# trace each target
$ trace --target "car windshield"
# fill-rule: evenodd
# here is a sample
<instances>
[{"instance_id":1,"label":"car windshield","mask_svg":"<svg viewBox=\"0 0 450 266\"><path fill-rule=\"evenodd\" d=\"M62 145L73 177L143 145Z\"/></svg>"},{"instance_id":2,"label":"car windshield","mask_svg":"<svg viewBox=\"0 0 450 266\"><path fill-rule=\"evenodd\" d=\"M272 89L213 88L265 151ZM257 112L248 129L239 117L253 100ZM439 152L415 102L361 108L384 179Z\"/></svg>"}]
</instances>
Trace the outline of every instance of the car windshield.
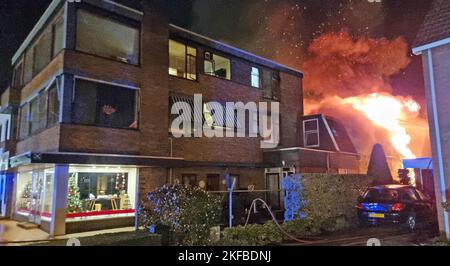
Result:
<instances>
[{"instance_id":1,"label":"car windshield","mask_svg":"<svg viewBox=\"0 0 450 266\"><path fill-rule=\"evenodd\" d=\"M397 190L385 188L373 188L368 190L364 196L364 200L375 202L378 201L394 201L399 199L399 193Z\"/></svg>"}]
</instances>

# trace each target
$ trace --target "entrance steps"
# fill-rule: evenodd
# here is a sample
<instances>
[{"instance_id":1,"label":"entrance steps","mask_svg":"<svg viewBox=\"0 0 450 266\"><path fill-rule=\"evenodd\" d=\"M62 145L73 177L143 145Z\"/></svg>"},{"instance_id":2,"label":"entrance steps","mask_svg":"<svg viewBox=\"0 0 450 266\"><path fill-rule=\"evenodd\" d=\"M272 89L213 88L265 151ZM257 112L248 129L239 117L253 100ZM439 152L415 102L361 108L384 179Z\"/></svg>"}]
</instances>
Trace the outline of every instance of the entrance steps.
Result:
<instances>
[{"instance_id":1,"label":"entrance steps","mask_svg":"<svg viewBox=\"0 0 450 266\"><path fill-rule=\"evenodd\" d=\"M22 223L17 223L17 226L23 229L28 230L37 229L40 227L37 225L32 223L26 222L20 222Z\"/></svg>"}]
</instances>

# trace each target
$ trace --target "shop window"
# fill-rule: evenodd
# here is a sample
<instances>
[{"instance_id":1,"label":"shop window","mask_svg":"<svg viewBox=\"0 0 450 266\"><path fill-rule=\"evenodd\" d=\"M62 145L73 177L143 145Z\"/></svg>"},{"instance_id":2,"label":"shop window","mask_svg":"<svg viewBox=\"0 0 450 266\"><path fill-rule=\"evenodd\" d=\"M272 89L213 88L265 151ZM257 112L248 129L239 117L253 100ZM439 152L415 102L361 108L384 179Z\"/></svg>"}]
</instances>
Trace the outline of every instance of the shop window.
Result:
<instances>
[{"instance_id":1,"label":"shop window","mask_svg":"<svg viewBox=\"0 0 450 266\"><path fill-rule=\"evenodd\" d=\"M52 168L47 170L38 170L31 172L23 172L19 173L17 178L16 195L15 212L20 215L29 216L29 221L39 224L41 220L51 220L53 197L53 192L54 172Z\"/></svg>"},{"instance_id":2,"label":"shop window","mask_svg":"<svg viewBox=\"0 0 450 266\"><path fill-rule=\"evenodd\" d=\"M169 74L173 76L184 78L190 80L197 80L197 70L196 66L197 50L190 46L171 40L169 40Z\"/></svg>"},{"instance_id":3,"label":"shop window","mask_svg":"<svg viewBox=\"0 0 450 266\"><path fill-rule=\"evenodd\" d=\"M205 52L204 59L205 57L204 64L204 72L205 74L225 79L230 80L231 80L231 63L230 59L208 52Z\"/></svg>"},{"instance_id":4,"label":"shop window","mask_svg":"<svg viewBox=\"0 0 450 266\"><path fill-rule=\"evenodd\" d=\"M260 69L255 67L252 67L251 74L251 86L255 88L260 88L261 84Z\"/></svg>"},{"instance_id":5,"label":"shop window","mask_svg":"<svg viewBox=\"0 0 450 266\"><path fill-rule=\"evenodd\" d=\"M138 26L133 26L116 21L108 18L93 14L85 10L79 9L77 15L77 28L76 49L80 51L108 58L135 65L139 64L140 32Z\"/></svg>"},{"instance_id":6,"label":"shop window","mask_svg":"<svg viewBox=\"0 0 450 266\"><path fill-rule=\"evenodd\" d=\"M105 127L129 129L135 129L138 127L137 116L137 107L138 97L137 90L128 88L111 85L103 83L88 81L81 79L76 79L75 84L75 94L73 105L73 112L72 121L73 123Z\"/></svg>"},{"instance_id":7,"label":"shop window","mask_svg":"<svg viewBox=\"0 0 450 266\"><path fill-rule=\"evenodd\" d=\"M137 169L133 168L92 167L71 167L69 175L68 194L68 213L67 218L70 220L89 219L98 219L107 218L124 215L134 215L135 209L136 183L136 177Z\"/></svg>"},{"instance_id":8,"label":"shop window","mask_svg":"<svg viewBox=\"0 0 450 266\"><path fill-rule=\"evenodd\" d=\"M64 41L64 18L62 17L57 20L57 21L53 26L53 41L52 56L54 57L63 49Z\"/></svg>"},{"instance_id":9,"label":"shop window","mask_svg":"<svg viewBox=\"0 0 450 266\"><path fill-rule=\"evenodd\" d=\"M45 32L38 41L34 47L33 70L33 76L34 76L40 72L45 66L47 66L51 59L52 41L52 36L49 32Z\"/></svg>"},{"instance_id":10,"label":"shop window","mask_svg":"<svg viewBox=\"0 0 450 266\"><path fill-rule=\"evenodd\" d=\"M304 143L305 147L320 147L319 128L319 123L318 119L313 119L309 120L305 120L303 123L304 129Z\"/></svg>"}]
</instances>

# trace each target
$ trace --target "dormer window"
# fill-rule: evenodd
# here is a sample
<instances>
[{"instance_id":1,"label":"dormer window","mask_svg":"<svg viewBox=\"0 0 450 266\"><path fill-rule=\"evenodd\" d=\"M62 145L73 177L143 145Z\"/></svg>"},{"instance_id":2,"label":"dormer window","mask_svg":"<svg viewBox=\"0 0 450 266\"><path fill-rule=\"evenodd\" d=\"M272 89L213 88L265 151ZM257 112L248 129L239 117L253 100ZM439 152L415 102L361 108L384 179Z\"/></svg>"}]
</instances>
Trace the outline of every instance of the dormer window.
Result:
<instances>
[{"instance_id":1,"label":"dormer window","mask_svg":"<svg viewBox=\"0 0 450 266\"><path fill-rule=\"evenodd\" d=\"M304 146L308 148L315 148L320 147L319 123L319 119L313 119L309 120L305 120L303 123L304 133Z\"/></svg>"}]
</instances>

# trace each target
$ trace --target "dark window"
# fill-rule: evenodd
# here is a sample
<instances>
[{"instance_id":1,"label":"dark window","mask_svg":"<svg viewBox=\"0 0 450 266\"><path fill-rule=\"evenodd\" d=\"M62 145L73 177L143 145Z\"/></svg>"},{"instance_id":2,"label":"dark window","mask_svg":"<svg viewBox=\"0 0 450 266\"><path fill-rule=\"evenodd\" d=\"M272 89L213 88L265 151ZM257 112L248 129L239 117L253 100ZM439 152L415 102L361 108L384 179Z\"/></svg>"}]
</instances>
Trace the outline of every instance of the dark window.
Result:
<instances>
[{"instance_id":1,"label":"dark window","mask_svg":"<svg viewBox=\"0 0 450 266\"><path fill-rule=\"evenodd\" d=\"M85 10L79 9L78 14L76 46L77 50L88 53L136 65L139 64L140 30L134 27L108 18L93 14Z\"/></svg>"},{"instance_id":2,"label":"dark window","mask_svg":"<svg viewBox=\"0 0 450 266\"><path fill-rule=\"evenodd\" d=\"M32 100L30 104L31 106L31 134L33 134L45 128L46 128L47 97L48 93L49 92L45 91L41 93L36 98Z\"/></svg>"},{"instance_id":3,"label":"dark window","mask_svg":"<svg viewBox=\"0 0 450 266\"><path fill-rule=\"evenodd\" d=\"M209 174L211 175L207 175L207 191L214 191L216 192L221 190L221 182L220 175L214 174Z\"/></svg>"},{"instance_id":4,"label":"dark window","mask_svg":"<svg viewBox=\"0 0 450 266\"><path fill-rule=\"evenodd\" d=\"M264 70L263 73L263 97L268 99L279 100L280 100L280 76L278 72L276 72L268 70Z\"/></svg>"},{"instance_id":5,"label":"dark window","mask_svg":"<svg viewBox=\"0 0 450 266\"><path fill-rule=\"evenodd\" d=\"M28 103L21 107L19 113L20 119L19 138L22 139L23 139L29 136L30 132L30 104Z\"/></svg>"},{"instance_id":6,"label":"dark window","mask_svg":"<svg viewBox=\"0 0 450 266\"><path fill-rule=\"evenodd\" d=\"M402 199L408 201L417 201L418 199L417 195L416 194L415 189L411 189L413 188L409 189L404 189L402 193Z\"/></svg>"},{"instance_id":7,"label":"dark window","mask_svg":"<svg viewBox=\"0 0 450 266\"><path fill-rule=\"evenodd\" d=\"M373 189L369 189L364 196L364 199L368 201L373 202L394 201L399 200L399 192L396 190L384 188L375 188Z\"/></svg>"},{"instance_id":8,"label":"dark window","mask_svg":"<svg viewBox=\"0 0 450 266\"><path fill-rule=\"evenodd\" d=\"M34 53L33 76L34 76L40 72L45 66L47 66L51 59L52 41L52 37L50 33L44 33L36 44L34 48Z\"/></svg>"},{"instance_id":9,"label":"dark window","mask_svg":"<svg viewBox=\"0 0 450 266\"><path fill-rule=\"evenodd\" d=\"M124 128L138 128L137 115L137 90L106 84L77 79L75 87L75 94L73 106L73 111L72 122L80 124L101 126L101 127Z\"/></svg>"},{"instance_id":10,"label":"dark window","mask_svg":"<svg viewBox=\"0 0 450 266\"><path fill-rule=\"evenodd\" d=\"M64 39L64 20L62 16L61 18L57 20L53 27L53 52L52 56L54 57L63 49Z\"/></svg>"},{"instance_id":11,"label":"dark window","mask_svg":"<svg viewBox=\"0 0 450 266\"><path fill-rule=\"evenodd\" d=\"M198 186L197 177L197 175L191 174L184 174L183 176L182 174L183 185L190 186Z\"/></svg>"},{"instance_id":12,"label":"dark window","mask_svg":"<svg viewBox=\"0 0 450 266\"><path fill-rule=\"evenodd\" d=\"M21 87L23 84L23 61L19 63L18 63L15 69L14 68L13 87L16 88Z\"/></svg>"},{"instance_id":13,"label":"dark window","mask_svg":"<svg viewBox=\"0 0 450 266\"><path fill-rule=\"evenodd\" d=\"M47 121L47 125L50 126L57 124L59 121L59 107L60 109L59 93L58 88L55 83L48 91L48 110Z\"/></svg>"}]
</instances>

